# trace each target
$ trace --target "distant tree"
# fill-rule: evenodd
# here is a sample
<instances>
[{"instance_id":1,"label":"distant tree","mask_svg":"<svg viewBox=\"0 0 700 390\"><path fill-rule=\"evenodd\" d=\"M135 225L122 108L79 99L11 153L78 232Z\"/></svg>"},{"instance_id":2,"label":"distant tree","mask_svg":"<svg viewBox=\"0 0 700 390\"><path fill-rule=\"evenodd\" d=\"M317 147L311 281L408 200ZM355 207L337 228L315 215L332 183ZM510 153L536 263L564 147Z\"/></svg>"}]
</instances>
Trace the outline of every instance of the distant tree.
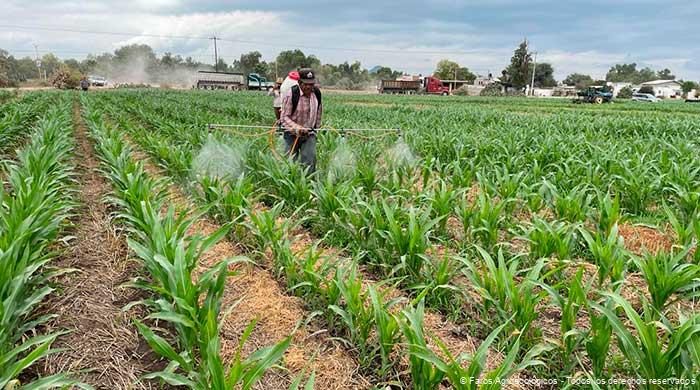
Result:
<instances>
[{"instance_id":1,"label":"distant tree","mask_svg":"<svg viewBox=\"0 0 700 390\"><path fill-rule=\"evenodd\" d=\"M673 80L677 77L676 76L672 74L671 70L667 68L657 72L657 78L663 80Z\"/></svg>"},{"instance_id":2,"label":"distant tree","mask_svg":"<svg viewBox=\"0 0 700 390\"><path fill-rule=\"evenodd\" d=\"M622 99L628 99L632 97L633 93L631 86L626 86L622 88L621 88L616 97Z\"/></svg>"},{"instance_id":3,"label":"distant tree","mask_svg":"<svg viewBox=\"0 0 700 390\"><path fill-rule=\"evenodd\" d=\"M14 78L18 81L25 81L29 79L33 79L38 77L38 71L36 65L35 60L29 57L24 57L24 58L17 60L15 66L15 73Z\"/></svg>"},{"instance_id":4,"label":"distant tree","mask_svg":"<svg viewBox=\"0 0 700 390\"><path fill-rule=\"evenodd\" d=\"M684 95L687 96L690 91L700 89L700 85L698 83L691 81L683 81L681 84L681 88Z\"/></svg>"},{"instance_id":5,"label":"distant tree","mask_svg":"<svg viewBox=\"0 0 700 390\"><path fill-rule=\"evenodd\" d=\"M80 64L77 60L73 59L67 59L62 62L67 66L67 67L78 72L80 72Z\"/></svg>"},{"instance_id":6,"label":"distant tree","mask_svg":"<svg viewBox=\"0 0 700 390\"><path fill-rule=\"evenodd\" d=\"M636 63L632 63L630 64L619 64L612 66L606 75L606 80L612 82L628 82L638 84L657 79L675 79L675 77L668 68L658 72L648 67L641 69L637 69Z\"/></svg>"},{"instance_id":7,"label":"distant tree","mask_svg":"<svg viewBox=\"0 0 700 390\"><path fill-rule=\"evenodd\" d=\"M144 65L151 66L157 63L157 58L154 51L149 45L143 44L133 44L131 45L123 46L115 50L113 60L118 63L128 63L135 60L144 61Z\"/></svg>"},{"instance_id":8,"label":"distant tree","mask_svg":"<svg viewBox=\"0 0 700 390\"><path fill-rule=\"evenodd\" d=\"M658 78L657 73L652 69L648 67L646 67L638 71L637 79L635 81L637 84L646 82L654 80Z\"/></svg>"},{"instance_id":9,"label":"distant tree","mask_svg":"<svg viewBox=\"0 0 700 390\"><path fill-rule=\"evenodd\" d=\"M285 75L290 71L305 67L318 69L322 65L319 59L312 55L306 56L299 48L294 50L281 51L276 58L277 68L280 75Z\"/></svg>"},{"instance_id":10,"label":"distant tree","mask_svg":"<svg viewBox=\"0 0 700 390\"><path fill-rule=\"evenodd\" d=\"M472 81L476 79L476 75L472 73L467 67L462 67L457 63L446 59L442 59L444 60L439 61L437 65L433 76L440 79L447 80L455 79L462 80Z\"/></svg>"},{"instance_id":11,"label":"distant tree","mask_svg":"<svg viewBox=\"0 0 700 390\"><path fill-rule=\"evenodd\" d=\"M630 64L617 64L610 68L606 75L606 81L615 82L636 82L638 74L636 67L637 67L636 63L632 63Z\"/></svg>"},{"instance_id":12,"label":"distant tree","mask_svg":"<svg viewBox=\"0 0 700 390\"><path fill-rule=\"evenodd\" d=\"M534 83L535 87L541 87L548 88L553 87L557 85L556 81L553 76L554 72L553 66L548 63L541 63L536 65L535 72ZM529 67L529 72L531 76L534 64Z\"/></svg>"},{"instance_id":13,"label":"distant tree","mask_svg":"<svg viewBox=\"0 0 700 390\"><path fill-rule=\"evenodd\" d=\"M49 53L42 56L41 61L41 68L42 72L46 72L47 75L51 76L54 72L60 68L62 64L61 60L52 53Z\"/></svg>"},{"instance_id":14,"label":"distant tree","mask_svg":"<svg viewBox=\"0 0 700 390\"><path fill-rule=\"evenodd\" d=\"M511 62L503 72L506 80L502 80L514 88L520 90L524 88L528 83L528 75L532 74L528 72L531 61L531 57L528 51L527 41L523 41L515 51L511 59Z\"/></svg>"},{"instance_id":15,"label":"distant tree","mask_svg":"<svg viewBox=\"0 0 700 390\"><path fill-rule=\"evenodd\" d=\"M375 79L380 80L392 80L398 78L404 73L400 71L393 71L390 67L386 67L382 66L377 69L371 76Z\"/></svg>"},{"instance_id":16,"label":"distant tree","mask_svg":"<svg viewBox=\"0 0 700 390\"><path fill-rule=\"evenodd\" d=\"M219 73L220 72L230 72L234 70L235 69L230 68L223 58L219 57L215 69L217 69Z\"/></svg>"},{"instance_id":17,"label":"distant tree","mask_svg":"<svg viewBox=\"0 0 700 390\"><path fill-rule=\"evenodd\" d=\"M252 51L241 55L237 65L237 70L241 72L246 74L253 73L259 73L255 71L258 70L261 63L262 54L257 51Z\"/></svg>"},{"instance_id":18,"label":"distant tree","mask_svg":"<svg viewBox=\"0 0 700 390\"><path fill-rule=\"evenodd\" d=\"M564 85L574 86L579 89L586 88L591 85L595 82L591 76L577 73L575 73L567 76L563 81Z\"/></svg>"},{"instance_id":19,"label":"distant tree","mask_svg":"<svg viewBox=\"0 0 700 390\"><path fill-rule=\"evenodd\" d=\"M655 95L655 93L653 87L647 85L641 87L638 92L644 94L648 94Z\"/></svg>"}]
</instances>

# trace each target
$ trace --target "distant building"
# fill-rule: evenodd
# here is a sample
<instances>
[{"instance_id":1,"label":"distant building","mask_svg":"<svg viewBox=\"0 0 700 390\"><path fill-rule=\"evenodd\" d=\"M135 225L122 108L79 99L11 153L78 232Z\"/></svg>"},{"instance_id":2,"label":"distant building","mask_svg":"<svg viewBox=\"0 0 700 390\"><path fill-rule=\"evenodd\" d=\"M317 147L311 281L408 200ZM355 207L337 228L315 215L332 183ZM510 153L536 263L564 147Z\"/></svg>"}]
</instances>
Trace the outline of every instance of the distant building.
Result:
<instances>
[{"instance_id":1,"label":"distant building","mask_svg":"<svg viewBox=\"0 0 700 390\"><path fill-rule=\"evenodd\" d=\"M617 97L619 93L622 89L626 87L630 87L633 91L639 90L639 86L633 85L632 83L626 82L607 82L606 85L610 88L612 93L613 93L613 97Z\"/></svg>"},{"instance_id":2,"label":"distant building","mask_svg":"<svg viewBox=\"0 0 700 390\"><path fill-rule=\"evenodd\" d=\"M653 88L655 96L662 98L680 98L682 95L682 90L681 83L675 80L655 80L653 81L649 81L641 84L641 88L647 86Z\"/></svg>"},{"instance_id":3,"label":"distant building","mask_svg":"<svg viewBox=\"0 0 700 390\"><path fill-rule=\"evenodd\" d=\"M490 73L488 76L479 76L475 79L474 80L472 85L481 87L485 87L493 83L497 82L497 79L494 79Z\"/></svg>"}]
</instances>

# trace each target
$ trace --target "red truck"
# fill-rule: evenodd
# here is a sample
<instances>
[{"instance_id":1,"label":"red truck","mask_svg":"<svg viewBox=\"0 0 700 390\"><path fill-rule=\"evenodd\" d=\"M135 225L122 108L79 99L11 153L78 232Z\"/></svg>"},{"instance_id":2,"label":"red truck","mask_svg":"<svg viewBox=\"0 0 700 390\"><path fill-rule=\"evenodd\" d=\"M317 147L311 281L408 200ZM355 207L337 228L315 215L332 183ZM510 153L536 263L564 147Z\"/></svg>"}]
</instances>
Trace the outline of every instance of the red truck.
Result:
<instances>
[{"instance_id":1,"label":"red truck","mask_svg":"<svg viewBox=\"0 0 700 390\"><path fill-rule=\"evenodd\" d=\"M414 94L419 92L423 89L426 94L436 94L445 96L449 95L450 91L448 86L444 86L441 80L431 76L430 76L420 80L381 80L379 91L380 93L399 94Z\"/></svg>"}]
</instances>

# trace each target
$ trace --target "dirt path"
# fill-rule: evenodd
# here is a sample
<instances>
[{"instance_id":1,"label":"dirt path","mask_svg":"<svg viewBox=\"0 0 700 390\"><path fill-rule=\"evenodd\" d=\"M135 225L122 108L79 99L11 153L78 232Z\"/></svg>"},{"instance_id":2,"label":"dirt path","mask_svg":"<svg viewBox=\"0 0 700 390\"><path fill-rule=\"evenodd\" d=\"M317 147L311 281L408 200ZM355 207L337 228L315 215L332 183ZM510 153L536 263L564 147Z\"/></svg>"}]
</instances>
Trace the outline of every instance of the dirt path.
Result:
<instances>
[{"instance_id":1,"label":"dirt path","mask_svg":"<svg viewBox=\"0 0 700 390\"><path fill-rule=\"evenodd\" d=\"M99 164L87 135L87 129L80 115L79 103L75 102L73 109L74 130L77 143L76 163L78 175L78 186L76 194L81 205L73 221L75 228L70 234L74 237L55 263L58 267L78 269L75 273L69 274L60 280L59 294L48 304L47 312L59 315L49 326L55 330L69 330L73 332L58 338L55 348L66 348L64 352L52 355L44 362L44 374L84 370L88 372L74 376L99 389L150 389L158 387L147 383L136 383L140 376L160 368L154 366L156 358L132 324L131 319L138 314L134 311L123 312L122 307L129 302L142 299L135 290L119 287L137 274L136 264L129 260L125 239L110 222L108 207L102 199L110 190L110 186L97 170Z\"/></svg>"}]
</instances>

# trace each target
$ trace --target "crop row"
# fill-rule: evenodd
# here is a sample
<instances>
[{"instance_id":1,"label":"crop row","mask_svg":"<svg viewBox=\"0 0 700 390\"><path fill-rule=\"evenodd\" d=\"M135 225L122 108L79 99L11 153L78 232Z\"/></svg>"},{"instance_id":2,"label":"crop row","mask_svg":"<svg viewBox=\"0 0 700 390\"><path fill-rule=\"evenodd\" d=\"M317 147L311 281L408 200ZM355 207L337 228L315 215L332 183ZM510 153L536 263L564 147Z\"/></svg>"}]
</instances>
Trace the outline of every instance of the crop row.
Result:
<instances>
[{"instance_id":1,"label":"crop row","mask_svg":"<svg viewBox=\"0 0 700 390\"><path fill-rule=\"evenodd\" d=\"M228 232L228 225L207 236L187 234L198 215L188 216L189 209L177 210L168 204L163 180L150 178L144 171L142 162L134 162L131 149L124 141L120 132L103 121L102 115L88 99L83 97L84 115L93 138L106 175L113 184L114 194L109 201L119 210L118 219L127 226L130 233L129 246L143 263L145 276L132 282L130 286L148 291L150 298L129 305L144 304L151 313L145 318L151 326L137 321L137 327L152 349L170 362L163 370L146 375L144 379L160 379L172 385L182 385L195 389L217 389L250 388L261 378L265 371L276 363L289 345L289 338L271 347L260 349L244 359L240 351L255 323L251 323L241 339L235 358L226 365L222 360L220 334L221 320L235 311L235 306L222 312L221 301L229 266L244 259L238 258L224 259L195 278L195 270L202 270L198 259ZM174 335L174 340L169 341L158 333L160 322Z\"/></svg>"},{"instance_id":2,"label":"crop row","mask_svg":"<svg viewBox=\"0 0 700 390\"><path fill-rule=\"evenodd\" d=\"M73 148L72 131L68 99L62 98L59 103L47 111L37 123L26 146L17 155L16 161L5 166L6 180L0 188L0 389L20 387L19 379L26 370L44 357L55 352L51 345L61 333L40 334L38 329L54 316L50 314L36 315L37 308L53 290L49 281L67 270L55 270L50 267L50 262L57 253L56 245L75 206L73 199L73 167L70 162ZM38 108L16 107L6 111L4 120L10 125L4 131L27 132L29 118L38 114ZM21 384L21 389L44 389L75 385L84 386L69 378L67 373L34 379ZM46 102L46 97L40 97L33 102Z\"/></svg>"}]
</instances>

